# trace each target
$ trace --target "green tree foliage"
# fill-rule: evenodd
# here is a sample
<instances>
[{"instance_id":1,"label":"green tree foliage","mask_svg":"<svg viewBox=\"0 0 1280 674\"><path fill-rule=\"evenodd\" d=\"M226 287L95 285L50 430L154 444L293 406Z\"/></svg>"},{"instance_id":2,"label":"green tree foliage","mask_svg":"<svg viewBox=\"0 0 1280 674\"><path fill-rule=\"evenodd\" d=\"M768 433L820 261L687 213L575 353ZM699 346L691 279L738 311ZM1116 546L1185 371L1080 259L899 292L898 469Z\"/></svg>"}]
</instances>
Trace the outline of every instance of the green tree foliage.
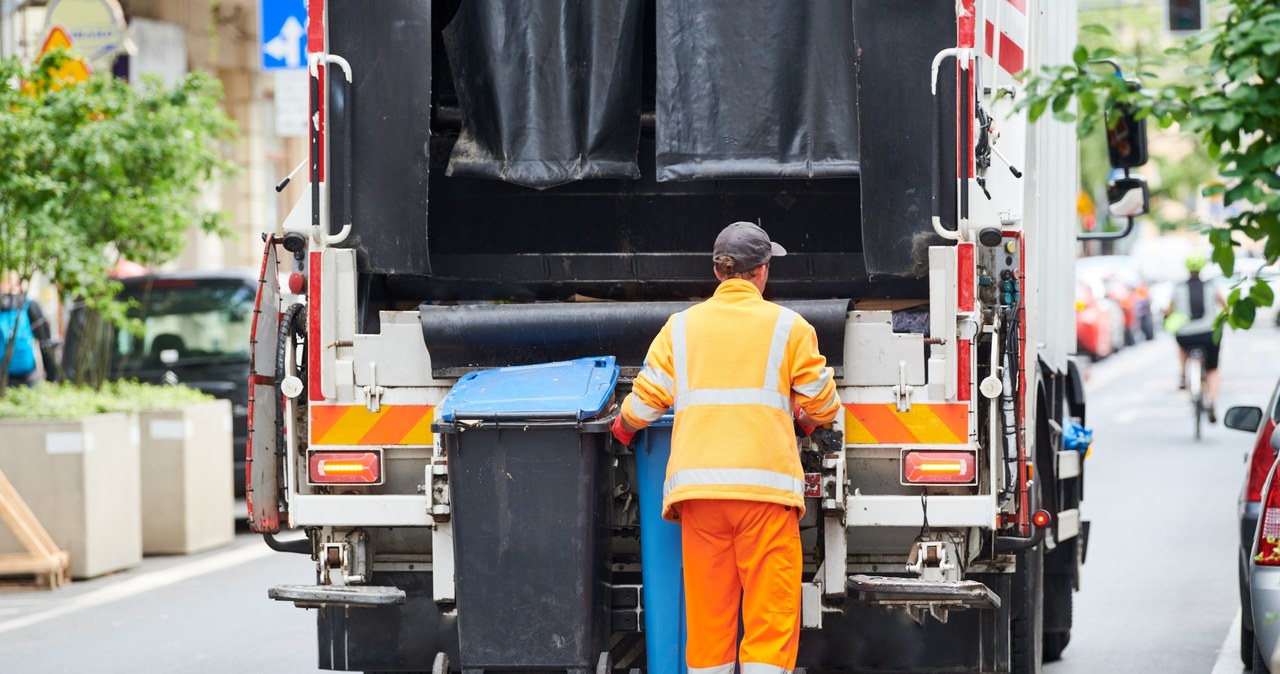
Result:
<instances>
[{"instance_id":1,"label":"green tree foliage","mask_svg":"<svg viewBox=\"0 0 1280 674\"><path fill-rule=\"evenodd\" d=\"M15 59L0 59L0 162L5 168L0 173L0 270L16 277L23 293L37 273L52 282L64 297L80 299L114 323L124 323L124 308L113 299L118 286L108 276L121 257L149 266L171 261L182 251L188 228L195 225L207 232L222 233L219 215L199 205L200 190L233 168L222 158L225 143L233 137L234 126L221 108L221 84L206 73L191 73L170 88L151 78L135 85L102 73L82 83L63 80L59 72L70 57L58 50L28 66ZM0 372L5 372L14 347L11 343L5 347ZM0 396L4 396L6 377L0 377Z\"/></svg>"},{"instance_id":2,"label":"green tree foliage","mask_svg":"<svg viewBox=\"0 0 1280 674\"><path fill-rule=\"evenodd\" d=\"M1077 120L1069 108L1072 101L1078 102L1080 135L1088 135L1103 118L1103 111L1123 106L1167 129L1177 123L1182 130L1197 135L1227 184L1206 189L1206 195L1222 194L1226 204L1241 207L1223 226L1209 230L1213 261L1229 276L1234 270L1236 235L1262 243L1268 265L1280 258L1280 113L1280 4L1273 0L1230 0L1224 18L1206 31L1166 53L1173 57L1199 56L1202 66L1189 67L1180 82L1153 86L1149 71L1152 61L1119 58L1126 72L1143 73L1147 79L1145 87L1134 91L1108 67L1096 61L1116 56L1113 48L1078 46L1073 54L1074 66L1047 69L1028 78L1028 96L1023 102L1033 122L1047 112L1064 122ZM1261 279L1246 290L1234 289L1216 327L1250 328L1258 308L1274 303L1273 289ZM1093 26L1092 31L1106 33L1104 28Z\"/></svg>"}]
</instances>

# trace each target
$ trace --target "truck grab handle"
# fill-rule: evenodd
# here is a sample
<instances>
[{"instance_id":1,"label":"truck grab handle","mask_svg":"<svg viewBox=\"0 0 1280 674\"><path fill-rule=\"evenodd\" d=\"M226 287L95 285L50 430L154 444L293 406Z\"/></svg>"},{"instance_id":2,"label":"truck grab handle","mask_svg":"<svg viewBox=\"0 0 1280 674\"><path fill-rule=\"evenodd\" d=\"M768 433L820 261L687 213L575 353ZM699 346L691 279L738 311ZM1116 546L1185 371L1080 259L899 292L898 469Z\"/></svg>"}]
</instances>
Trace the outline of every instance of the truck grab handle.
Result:
<instances>
[{"instance_id":1,"label":"truck grab handle","mask_svg":"<svg viewBox=\"0 0 1280 674\"><path fill-rule=\"evenodd\" d=\"M945 118L944 111L939 109L932 130L932 138L933 158L931 164L931 185L932 195L931 204L932 208L931 225L938 236L951 241L957 241L961 238L959 230L949 230L944 227L941 220L941 181L943 181L940 155L942 150L941 135L940 130ZM930 86L932 94L937 101L937 79L941 64L947 57L959 57L961 50L957 48L946 48L937 53L932 61Z\"/></svg>"}]
</instances>

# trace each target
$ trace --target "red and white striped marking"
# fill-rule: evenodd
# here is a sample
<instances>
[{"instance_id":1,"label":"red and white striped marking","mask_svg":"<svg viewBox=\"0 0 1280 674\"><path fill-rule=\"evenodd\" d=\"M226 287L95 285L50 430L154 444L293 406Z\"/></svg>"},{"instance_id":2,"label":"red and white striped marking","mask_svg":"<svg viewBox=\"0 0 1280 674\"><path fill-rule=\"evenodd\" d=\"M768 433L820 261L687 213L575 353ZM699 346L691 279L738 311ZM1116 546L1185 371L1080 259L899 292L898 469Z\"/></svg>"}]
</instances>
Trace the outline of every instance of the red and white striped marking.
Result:
<instances>
[{"instance_id":1,"label":"red and white striped marking","mask_svg":"<svg viewBox=\"0 0 1280 674\"><path fill-rule=\"evenodd\" d=\"M984 22L984 51L987 56L998 62L1000 69L1011 75L1016 75L1027 67L1025 50L1028 34L1027 0L989 0L985 6L989 13Z\"/></svg>"}]
</instances>

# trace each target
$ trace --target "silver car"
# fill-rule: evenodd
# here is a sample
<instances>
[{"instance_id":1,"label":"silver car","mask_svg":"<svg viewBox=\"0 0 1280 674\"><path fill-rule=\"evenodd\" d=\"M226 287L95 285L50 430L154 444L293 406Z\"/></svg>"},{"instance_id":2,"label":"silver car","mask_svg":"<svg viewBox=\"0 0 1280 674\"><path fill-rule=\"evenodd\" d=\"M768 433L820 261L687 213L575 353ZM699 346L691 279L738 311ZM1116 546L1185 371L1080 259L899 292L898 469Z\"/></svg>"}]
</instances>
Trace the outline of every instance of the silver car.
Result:
<instances>
[{"instance_id":1,"label":"silver car","mask_svg":"<svg viewBox=\"0 0 1280 674\"><path fill-rule=\"evenodd\" d=\"M1280 662L1280 481L1276 476L1280 469L1280 460L1274 464L1263 491L1259 521L1249 565L1249 585L1254 636L1254 644L1252 668L1255 674L1269 674ZM1280 430L1271 434L1269 442L1272 449L1280 450Z\"/></svg>"},{"instance_id":2,"label":"silver car","mask_svg":"<svg viewBox=\"0 0 1280 674\"><path fill-rule=\"evenodd\" d=\"M1248 406L1233 407L1227 410L1223 420L1225 426L1254 434L1254 439L1246 461L1247 465L1238 504L1239 537L1238 556L1238 576L1242 615L1240 655L1246 667L1254 661L1254 629L1249 588L1249 561L1253 554L1254 544L1264 487L1278 453L1269 444L1272 433L1280 422L1280 384L1278 384L1264 408Z\"/></svg>"}]
</instances>

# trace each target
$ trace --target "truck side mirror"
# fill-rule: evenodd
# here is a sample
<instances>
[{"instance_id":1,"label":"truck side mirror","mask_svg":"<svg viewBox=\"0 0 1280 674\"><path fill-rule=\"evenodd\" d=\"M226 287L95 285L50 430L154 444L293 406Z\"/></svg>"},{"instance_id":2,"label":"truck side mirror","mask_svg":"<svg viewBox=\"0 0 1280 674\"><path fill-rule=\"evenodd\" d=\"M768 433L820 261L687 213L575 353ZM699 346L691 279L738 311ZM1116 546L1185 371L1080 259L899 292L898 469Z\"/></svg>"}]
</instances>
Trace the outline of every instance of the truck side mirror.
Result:
<instances>
[{"instance_id":1,"label":"truck side mirror","mask_svg":"<svg viewBox=\"0 0 1280 674\"><path fill-rule=\"evenodd\" d=\"M1107 187L1108 209L1111 216L1117 218L1132 218L1148 213L1150 198L1148 186L1144 179L1139 176L1117 177L1109 182Z\"/></svg>"},{"instance_id":2,"label":"truck side mirror","mask_svg":"<svg viewBox=\"0 0 1280 674\"><path fill-rule=\"evenodd\" d=\"M1124 227L1118 231L1077 231L1077 240L1116 240L1126 237L1131 233L1135 225L1134 218L1148 212L1150 199L1148 186L1142 176L1123 176L1110 179L1107 186L1108 212L1111 219L1127 221Z\"/></svg>"},{"instance_id":3,"label":"truck side mirror","mask_svg":"<svg viewBox=\"0 0 1280 674\"><path fill-rule=\"evenodd\" d=\"M1106 133L1108 145L1108 153L1111 166L1120 169L1128 169L1140 167L1148 162L1148 148L1145 119L1138 120L1128 107L1120 107L1110 112L1107 116Z\"/></svg>"}]
</instances>

